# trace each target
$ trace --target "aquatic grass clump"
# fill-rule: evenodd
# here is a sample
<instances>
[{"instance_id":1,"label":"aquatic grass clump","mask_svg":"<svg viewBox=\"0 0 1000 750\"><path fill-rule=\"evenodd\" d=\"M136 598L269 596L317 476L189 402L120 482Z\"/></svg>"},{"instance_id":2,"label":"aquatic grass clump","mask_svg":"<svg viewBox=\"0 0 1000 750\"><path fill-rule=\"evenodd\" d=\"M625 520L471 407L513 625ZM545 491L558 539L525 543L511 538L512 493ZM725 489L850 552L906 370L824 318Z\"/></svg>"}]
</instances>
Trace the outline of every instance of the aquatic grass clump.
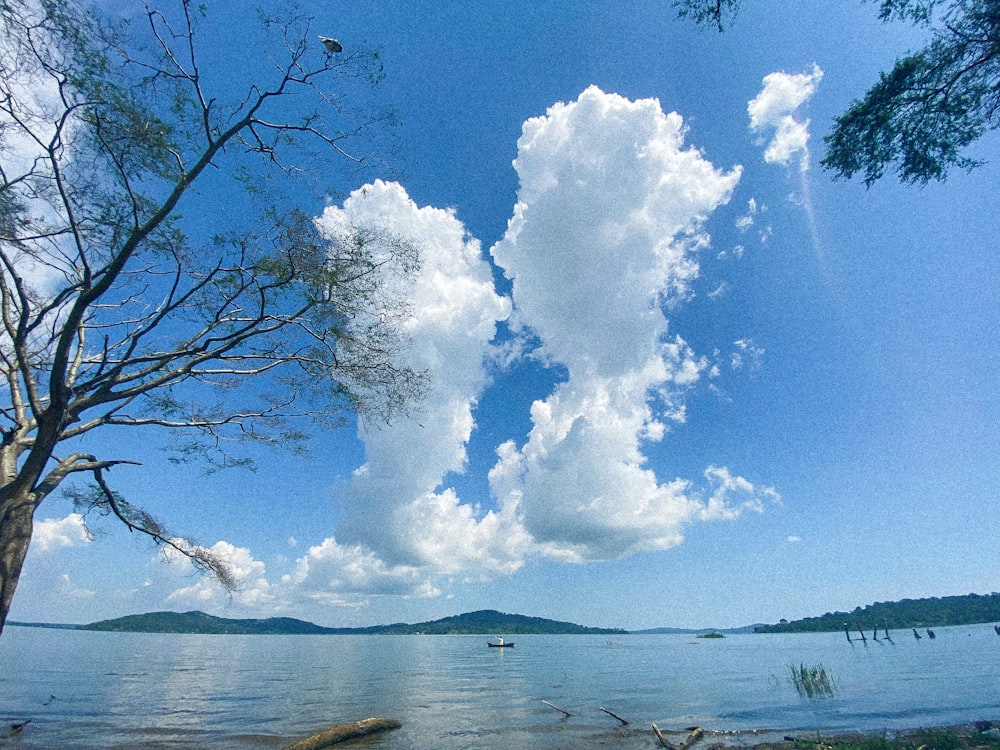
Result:
<instances>
[{"instance_id":1,"label":"aquatic grass clump","mask_svg":"<svg viewBox=\"0 0 1000 750\"><path fill-rule=\"evenodd\" d=\"M808 666L803 663L797 667L791 666L791 678L797 692L801 695L808 698L827 697L833 695L834 689L834 682L832 677L821 664L812 666Z\"/></svg>"}]
</instances>

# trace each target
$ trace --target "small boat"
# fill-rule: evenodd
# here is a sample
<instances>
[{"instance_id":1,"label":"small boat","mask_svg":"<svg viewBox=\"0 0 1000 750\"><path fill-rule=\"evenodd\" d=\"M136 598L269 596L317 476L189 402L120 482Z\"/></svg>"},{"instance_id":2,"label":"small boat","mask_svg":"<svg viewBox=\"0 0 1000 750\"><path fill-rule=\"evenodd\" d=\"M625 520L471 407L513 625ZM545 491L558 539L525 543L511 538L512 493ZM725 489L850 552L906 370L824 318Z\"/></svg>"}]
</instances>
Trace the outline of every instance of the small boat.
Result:
<instances>
[{"instance_id":1,"label":"small boat","mask_svg":"<svg viewBox=\"0 0 1000 750\"><path fill-rule=\"evenodd\" d=\"M499 638L497 643L487 641L487 646L493 648L511 648L515 646L514 642L506 642L501 638Z\"/></svg>"}]
</instances>

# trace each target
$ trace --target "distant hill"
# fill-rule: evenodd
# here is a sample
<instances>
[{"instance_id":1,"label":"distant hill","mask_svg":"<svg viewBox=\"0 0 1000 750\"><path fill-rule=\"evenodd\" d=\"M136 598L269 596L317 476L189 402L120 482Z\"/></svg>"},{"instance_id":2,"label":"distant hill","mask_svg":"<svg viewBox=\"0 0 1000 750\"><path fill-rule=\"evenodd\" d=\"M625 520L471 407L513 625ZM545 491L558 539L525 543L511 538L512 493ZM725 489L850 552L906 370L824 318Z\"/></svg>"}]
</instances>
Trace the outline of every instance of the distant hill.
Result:
<instances>
[{"instance_id":1,"label":"distant hill","mask_svg":"<svg viewBox=\"0 0 1000 750\"><path fill-rule=\"evenodd\" d=\"M634 634L677 634L702 635L710 633L735 634L755 633L757 628L767 626L762 624L755 624L734 628L686 628L662 627L632 631L629 631Z\"/></svg>"},{"instance_id":2,"label":"distant hill","mask_svg":"<svg viewBox=\"0 0 1000 750\"><path fill-rule=\"evenodd\" d=\"M875 626L893 629L903 629L975 624L990 622L1000 622L1000 592L987 595L970 594L962 596L953 596L918 599L906 599L895 602L877 602L863 607L857 607L851 612L829 612L821 616L755 627L756 633L824 632L844 630L845 622L852 631L860 628L866 631L872 630Z\"/></svg>"},{"instance_id":3,"label":"distant hill","mask_svg":"<svg viewBox=\"0 0 1000 750\"><path fill-rule=\"evenodd\" d=\"M34 622L12 621L7 621L6 625L14 626L40 628L77 630L81 628L81 626L76 624L64 624L52 623Z\"/></svg>"},{"instance_id":4,"label":"distant hill","mask_svg":"<svg viewBox=\"0 0 1000 750\"><path fill-rule=\"evenodd\" d=\"M509 635L532 634L624 634L626 630L588 627L572 623L514 614L507 614L492 610L483 610L412 625L396 625L386 626L379 632L394 633L450 634L500 634Z\"/></svg>"},{"instance_id":5,"label":"distant hill","mask_svg":"<svg viewBox=\"0 0 1000 750\"><path fill-rule=\"evenodd\" d=\"M515 635L530 634L624 634L624 630L586 627L572 623L498 612L494 610L483 610L415 624L402 623L358 628L328 628L292 618L238 619L219 618L198 611L184 612L157 612L121 617L80 626L81 630L125 632L225 634L491 634Z\"/></svg>"},{"instance_id":6,"label":"distant hill","mask_svg":"<svg viewBox=\"0 0 1000 750\"><path fill-rule=\"evenodd\" d=\"M292 618L240 619L219 618L199 611L192 611L183 613L163 611L128 616L96 622L81 626L80 630L101 631L156 633L246 634L320 634L333 632L331 630L305 621Z\"/></svg>"}]
</instances>

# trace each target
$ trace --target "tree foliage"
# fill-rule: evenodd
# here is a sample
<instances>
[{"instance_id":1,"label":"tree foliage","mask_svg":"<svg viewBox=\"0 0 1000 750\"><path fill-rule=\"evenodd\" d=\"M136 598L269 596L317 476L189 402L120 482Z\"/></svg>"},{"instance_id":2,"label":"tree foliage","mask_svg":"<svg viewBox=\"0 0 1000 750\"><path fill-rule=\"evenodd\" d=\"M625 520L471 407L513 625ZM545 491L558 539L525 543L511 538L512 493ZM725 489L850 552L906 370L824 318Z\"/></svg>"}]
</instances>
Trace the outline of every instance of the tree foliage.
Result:
<instances>
[{"instance_id":1,"label":"tree foliage","mask_svg":"<svg viewBox=\"0 0 1000 750\"><path fill-rule=\"evenodd\" d=\"M297 444L304 434L295 424L306 417L334 427L350 412L388 421L423 391L424 376L403 364L406 279L419 268L419 250L373 226L355 227L347 236L323 237L308 214L321 207L312 182L342 166L363 167L367 160L348 149L382 118L351 102L382 75L377 53L360 51L329 55L317 41L308 16L291 7L281 17L261 15L259 68L241 58L238 71L220 69L219 59L249 54L249 46L221 51L206 46L201 27L220 22L188 0L166 0L163 8L146 7L132 22L113 28L75 4L52 0L0 0L0 401L0 629L7 614L31 535L33 513L44 499L71 477L90 477L89 487L73 483L75 500L189 556L227 581L224 566L205 549L178 538L107 485L110 468L133 461L123 440L120 455L100 456L81 448L79 439L98 429L161 428L178 432L176 461L205 457L215 467L247 462L233 450L240 443ZM243 187L234 202L232 184Z\"/></svg>"},{"instance_id":2,"label":"tree foliage","mask_svg":"<svg viewBox=\"0 0 1000 750\"><path fill-rule=\"evenodd\" d=\"M970 169L981 163L965 154L967 147L991 130L1000 128L1000 0L879 0L879 17L884 21L905 21L927 27L931 39L923 49L899 59L890 71L881 74L879 80L842 115L836 118L831 132L825 136L827 151L821 165L846 179L860 174L869 186L892 170L903 183L920 184L945 179L952 168ZM676 0L677 14L721 30L736 17L740 4L739 0Z\"/></svg>"},{"instance_id":3,"label":"tree foliage","mask_svg":"<svg viewBox=\"0 0 1000 750\"><path fill-rule=\"evenodd\" d=\"M1000 621L1000 594L994 592L988 595L969 594L962 596L937 597L911 600L905 599L894 602L877 602L863 607L857 607L851 613L835 612L813 617L770 625L758 626L754 632L767 633L815 632L832 632L844 630L845 622L852 631L859 628L869 632L884 626L895 629L902 629L974 624Z\"/></svg>"},{"instance_id":4,"label":"tree foliage","mask_svg":"<svg viewBox=\"0 0 1000 750\"><path fill-rule=\"evenodd\" d=\"M899 60L867 93L836 120L832 132L825 138L828 150L822 164L847 178L860 173L869 186L893 167L901 182L922 184L943 179L952 168L970 169L980 163L962 153L986 132L1000 126L1000 3L995 0L958 0L949 5L933 25L931 42L923 49ZM893 13L927 24L932 24L932 2L890 2L883 3L883 16Z\"/></svg>"},{"instance_id":5,"label":"tree foliage","mask_svg":"<svg viewBox=\"0 0 1000 750\"><path fill-rule=\"evenodd\" d=\"M729 22L735 19L741 4L740 0L674 0L674 5L680 18L688 18L700 25L714 27L721 32Z\"/></svg>"}]
</instances>

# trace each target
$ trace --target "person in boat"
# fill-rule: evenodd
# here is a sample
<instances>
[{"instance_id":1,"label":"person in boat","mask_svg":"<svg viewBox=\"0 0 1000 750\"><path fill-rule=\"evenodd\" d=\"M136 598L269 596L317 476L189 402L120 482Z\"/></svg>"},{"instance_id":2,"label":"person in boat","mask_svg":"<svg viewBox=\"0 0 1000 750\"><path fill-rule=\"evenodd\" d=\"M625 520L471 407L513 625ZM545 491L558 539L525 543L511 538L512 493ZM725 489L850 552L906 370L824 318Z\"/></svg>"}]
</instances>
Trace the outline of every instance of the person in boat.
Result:
<instances>
[{"instance_id":1,"label":"person in boat","mask_svg":"<svg viewBox=\"0 0 1000 750\"><path fill-rule=\"evenodd\" d=\"M504 641L503 637L498 635L497 638L498 643L499 647L504 645Z\"/></svg>"}]
</instances>

